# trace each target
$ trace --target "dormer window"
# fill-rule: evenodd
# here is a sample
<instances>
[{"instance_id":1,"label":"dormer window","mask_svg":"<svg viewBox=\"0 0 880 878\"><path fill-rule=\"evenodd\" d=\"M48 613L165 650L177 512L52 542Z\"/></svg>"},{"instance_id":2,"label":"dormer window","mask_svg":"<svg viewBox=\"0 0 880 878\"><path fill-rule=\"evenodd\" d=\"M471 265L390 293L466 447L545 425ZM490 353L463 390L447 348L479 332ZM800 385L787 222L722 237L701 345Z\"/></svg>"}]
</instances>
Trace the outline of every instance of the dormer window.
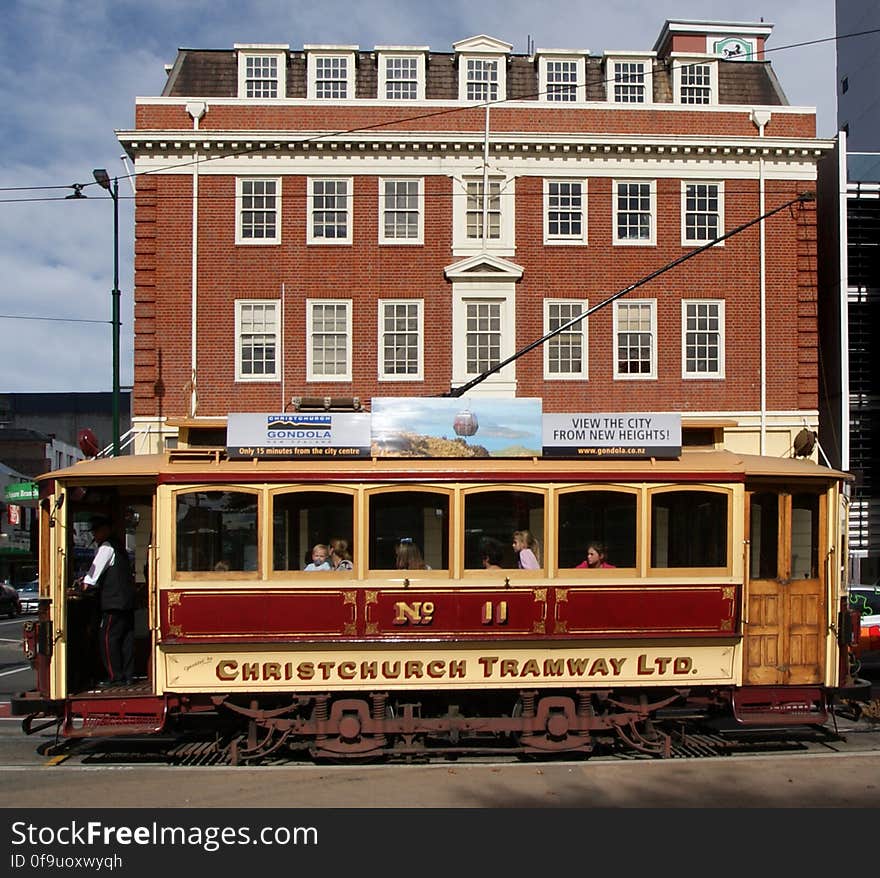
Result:
<instances>
[{"instance_id":1,"label":"dormer window","mask_svg":"<svg viewBox=\"0 0 880 878\"><path fill-rule=\"evenodd\" d=\"M378 99L383 100L423 100L425 96L425 56L429 47L394 47L377 46L379 83L378 88Z\"/></svg>"},{"instance_id":2,"label":"dormer window","mask_svg":"<svg viewBox=\"0 0 880 878\"><path fill-rule=\"evenodd\" d=\"M707 58L688 58L680 57L673 60L673 77L675 100L679 104L700 105L717 104L717 60Z\"/></svg>"},{"instance_id":3,"label":"dormer window","mask_svg":"<svg viewBox=\"0 0 880 878\"><path fill-rule=\"evenodd\" d=\"M235 44L238 55L238 96L242 98L269 99L286 97L286 61L287 45L245 45Z\"/></svg>"},{"instance_id":4,"label":"dormer window","mask_svg":"<svg viewBox=\"0 0 880 878\"><path fill-rule=\"evenodd\" d=\"M487 36L479 36L454 43L453 47L458 55L459 79L459 99L468 101L493 102L506 99L506 55L513 49L511 45Z\"/></svg>"},{"instance_id":5,"label":"dormer window","mask_svg":"<svg viewBox=\"0 0 880 878\"><path fill-rule=\"evenodd\" d=\"M539 96L541 100L551 102L572 102L585 100L585 58L586 52L539 49L535 52L539 60Z\"/></svg>"},{"instance_id":6,"label":"dormer window","mask_svg":"<svg viewBox=\"0 0 880 878\"><path fill-rule=\"evenodd\" d=\"M606 56L606 78L607 101L617 103L649 103L653 101L653 53L642 56Z\"/></svg>"},{"instance_id":7,"label":"dormer window","mask_svg":"<svg viewBox=\"0 0 880 878\"><path fill-rule=\"evenodd\" d=\"M304 46L307 56L307 75L308 79L307 94L309 99L325 99L336 100L355 98L355 54L358 46Z\"/></svg>"}]
</instances>

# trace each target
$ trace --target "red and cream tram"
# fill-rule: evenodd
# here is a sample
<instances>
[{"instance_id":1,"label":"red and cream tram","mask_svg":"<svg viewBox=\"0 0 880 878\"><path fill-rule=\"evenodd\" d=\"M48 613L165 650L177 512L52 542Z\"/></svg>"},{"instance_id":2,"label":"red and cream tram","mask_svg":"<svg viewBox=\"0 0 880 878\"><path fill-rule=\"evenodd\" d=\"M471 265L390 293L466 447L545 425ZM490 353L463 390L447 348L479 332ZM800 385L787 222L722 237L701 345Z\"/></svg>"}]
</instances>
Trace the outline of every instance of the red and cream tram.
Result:
<instances>
[{"instance_id":1,"label":"red and cream tram","mask_svg":"<svg viewBox=\"0 0 880 878\"><path fill-rule=\"evenodd\" d=\"M606 741L660 755L670 752L665 720L732 718L742 725L821 724L834 698L852 686L845 593L843 474L803 459L748 456L715 449L685 450L675 459L424 459L372 456L362 459L229 459L223 447L184 447L161 454L89 460L42 479L39 617L27 624L26 645L35 661L38 689L13 699L28 732L56 723L65 738L173 731L194 715L216 722L233 762L288 748L307 748L314 756L340 758L495 748L518 753L589 752ZM136 680L130 685L101 690L94 602L71 588L90 515L109 511L126 536L137 581ZM341 539L348 544L352 569L304 572L313 545ZM524 529L537 538L539 569L519 569L511 535ZM397 547L417 543L426 564L423 569L398 569ZM604 542L610 568L582 568L589 542ZM498 569L484 569L482 545L490 538L503 549Z\"/></svg>"}]
</instances>

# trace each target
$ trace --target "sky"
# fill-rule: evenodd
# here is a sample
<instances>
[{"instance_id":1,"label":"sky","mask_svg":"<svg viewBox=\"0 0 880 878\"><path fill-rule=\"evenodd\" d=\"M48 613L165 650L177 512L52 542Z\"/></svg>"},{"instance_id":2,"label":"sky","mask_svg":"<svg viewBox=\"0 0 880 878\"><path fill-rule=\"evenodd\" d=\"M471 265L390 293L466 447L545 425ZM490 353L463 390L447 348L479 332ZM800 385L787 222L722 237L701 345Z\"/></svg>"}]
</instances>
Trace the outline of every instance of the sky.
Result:
<instances>
[{"instance_id":1,"label":"sky","mask_svg":"<svg viewBox=\"0 0 880 878\"><path fill-rule=\"evenodd\" d=\"M159 95L178 48L232 48L234 43L288 43L294 51L309 43L353 44L367 50L378 44L428 45L436 51L449 52L453 42L482 33L510 42L518 54L526 52L529 38L537 48L588 48L594 56L608 50L651 50L666 19L772 22L767 54L791 105L816 107L819 137L833 137L836 130L834 0L614 0L558 0L446 0L442 4L417 0L250 0L4 0L0 42L0 331L3 342L0 392L111 391L112 382L113 201L105 190L89 185L86 199L67 200L74 183L94 183L93 168L104 168L119 179L119 287L121 291L121 385L130 387L133 375L133 198L115 131L134 128L135 98Z\"/></svg>"}]
</instances>

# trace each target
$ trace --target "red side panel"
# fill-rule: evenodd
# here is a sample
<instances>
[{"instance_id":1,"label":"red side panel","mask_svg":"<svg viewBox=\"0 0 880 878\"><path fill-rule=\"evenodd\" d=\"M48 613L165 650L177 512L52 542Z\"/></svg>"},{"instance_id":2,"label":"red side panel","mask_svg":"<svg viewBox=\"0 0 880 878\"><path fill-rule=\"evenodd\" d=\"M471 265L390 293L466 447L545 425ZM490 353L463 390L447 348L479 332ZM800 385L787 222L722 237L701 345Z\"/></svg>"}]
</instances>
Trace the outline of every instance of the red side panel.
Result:
<instances>
[{"instance_id":1,"label":"red side panel","mask_svg":"<svg viewBox=\"0 0 880 878\"><path fill-rule=\"evenodd\" d=\"M427 588L369 589L178 589L161 591L161 638L166 643L195 642L397 640L497 640L635 638L705 636L730 637L738 634L739 585L674 586L605 586L432 589Z\"/></svg>"}]
</instances>

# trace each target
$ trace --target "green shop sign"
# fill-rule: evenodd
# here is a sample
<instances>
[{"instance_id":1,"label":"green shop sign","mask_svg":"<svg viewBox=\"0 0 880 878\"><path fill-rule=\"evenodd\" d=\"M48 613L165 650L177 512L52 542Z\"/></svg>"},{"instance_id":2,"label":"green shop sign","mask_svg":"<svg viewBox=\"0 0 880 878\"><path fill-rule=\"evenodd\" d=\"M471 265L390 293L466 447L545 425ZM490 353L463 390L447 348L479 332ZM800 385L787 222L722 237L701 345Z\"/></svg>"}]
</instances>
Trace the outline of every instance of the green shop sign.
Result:
<instances>
[{"instance_id":1,"label":"green shop sign","mask_svg":"<svg viewBox=\"0 0 880 878\"><path fill-rule=\"evenodd\" d=\"M8 502L13 502L38 499L39 494L37 485L31 481L25 481L11 484L6 486L4 490L5 500Z\"/></svg>"}]
</instances>

